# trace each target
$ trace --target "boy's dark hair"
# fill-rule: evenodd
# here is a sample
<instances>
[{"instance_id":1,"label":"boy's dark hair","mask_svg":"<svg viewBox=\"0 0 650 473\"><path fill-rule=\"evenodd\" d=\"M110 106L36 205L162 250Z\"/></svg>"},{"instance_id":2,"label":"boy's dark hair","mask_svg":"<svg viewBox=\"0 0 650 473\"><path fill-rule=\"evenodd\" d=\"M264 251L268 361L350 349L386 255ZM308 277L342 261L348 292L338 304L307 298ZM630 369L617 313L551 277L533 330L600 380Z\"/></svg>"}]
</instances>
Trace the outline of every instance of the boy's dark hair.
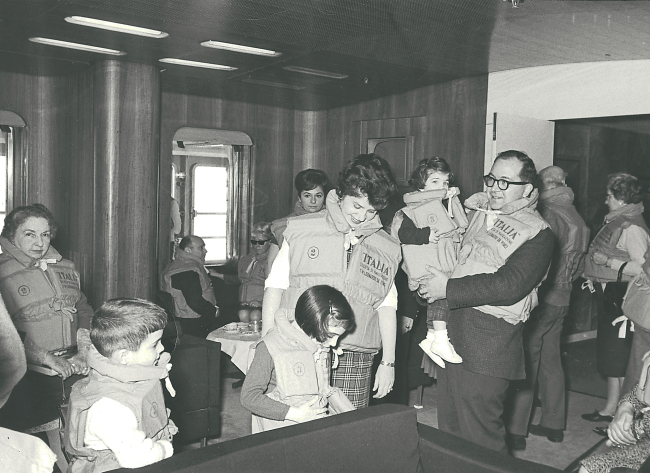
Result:
<instances>
[{"instance_id":1,"label":"boy's dark hair","mask_svg":"<svg viewBox=\"0 0 650 473\"><path fill-rule=\"evenodd\" d=\"M48 221L50 229L50 233L52 240L56 235L57 226L53 215L46 206L38 203L32 205L16 207L5 217L4 226L0 235L13 243L17 229L30 217L43 218Z\"/></svg>"},{"instance_id":2,"label":"boy's dark hair","mask_svg":"<svg viewBox=\"0 0 650 473\"><path fill-rule=\"evenodd\" d=\"M636 177L627 173L618 172L608 175L607 189L611 192L615 199L619 200L626 204L637 204L643 200L643 191L642 186Z\"/></svg>"},{"instance_id":3,"label":"boy's dark hair","mask_svg":"<svg viewBox=\"0 0 650 473\"><path fill-rule=\"evenodd\" d=\"M137 351L144 340L152 333L164 329L167 319L167 314L161 307L147 300L131 298L115 298L106 302L97 310L92 318L90 336L93 344L100 354L109 358L114 352L120 349L125 349L129 351Z\"/></svg>"},{"instance_id":4,"label":"boy's dark hair","mask_svg":"<svg viewBox=\"0 0 650 473\"><path fill-rule=\"evenodd\" d=\"M377 210L385 208L397 195L397 184L392 170L387 162L382 158L375 154L360 154L353 160L339 173L339 177L337 189L337 194L340 199L346 196L354 196L359 197L363 194L367 195L369 203Z\"/></svg>"},{"instance_id":5,"label":"boy's dark hair","mask_svg":"<svg viewBox=\"0 0 650 473\"><path fill-rule=\"evenodd\" d=\"M520 181L529 183L536 187L537 182L537 173L535 165L531 158L526 153L515 150L502 151L497 155L495 162L500 159L515 159L522 163L522 168L519 174Z\"/></svg>"},{"instance_id":6,"label":"boy's dark hair","mask_svg":"<svg viewBox=\"0 0 650 473\"><path fill-rule=\"evenodd\" d=\"M423 189L428 178L433 172L437 172L448 175L450 184L453 180L453 174L449 165L444 158L432 157L430 158L426 158L420 161L412 173L409 181L408 182L411 187L416 190Z\"/></svg>"},{"instance_id":7,"label":"boy's dark hair","mask_svg":"<svg viewBox=\"0 0 650 473\"><path fill-rule=\"evenodd\" d=\"M326 285L317 285L306 290L297 300L295 312L295 319L300 328L309 336L315 338L318 342L323 342L334 335L329 330L329 325L344 327L347 333L353 331L356 327L352 308L343 294L333 287Z\"/></svg>"},{"instance_id":8,"label":"boy's dark hair","mask_svg":"<svg viewBox=\"0 0 650 473\"><path fill-rule=\"evenodd\" d=\"M299 195L302 191L311 191L320 185L324 192L327 193L329 184L329 179L327 175L324 171L316 169L307 169L299 172L296 176L294 181L295 187Z\"/></svg>"}]
</instances>

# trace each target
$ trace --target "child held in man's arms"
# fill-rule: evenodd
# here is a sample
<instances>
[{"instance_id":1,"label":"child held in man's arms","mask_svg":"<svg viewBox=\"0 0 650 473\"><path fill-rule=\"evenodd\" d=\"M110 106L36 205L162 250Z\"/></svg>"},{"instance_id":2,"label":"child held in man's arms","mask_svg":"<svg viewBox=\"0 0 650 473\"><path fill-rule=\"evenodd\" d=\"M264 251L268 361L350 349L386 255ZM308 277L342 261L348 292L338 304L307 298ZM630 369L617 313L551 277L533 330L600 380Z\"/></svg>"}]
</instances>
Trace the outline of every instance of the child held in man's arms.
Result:
<instances>
[{"instance_id":1,"label":"child held in man's arms","mask_svg":"<svg viewBox=\"0 0 650 473\"><path fill-rule=\"evenodd\" d=\"M428 274L426 266L431 266L450 276L456 264L461 236L468 224L464 210L457 197L461 191L456 187L449 187L453 175L448 163L442 158L435 157L423 159L412 173L409 183L416 191L403 195L406 207L397 212L391 227L391 234L401 242L404 260L403 267L409 279L409 288L413 291L418 288L418 280ZM427 337L419 344L424 352L437 364L444 368L445 362L459 363L463 360L456 352L448 339L447 324L449 313L445 301L437 301L427 305ZM447 210L443 203L447 199Z\"/></svg>"},{"instance_id":2,"label":"child held in man's arms","mask_svg":"<svg viewBox=\"0 0 650 473\"><path fill-rule=\"evenodd\" d=\"M309 288L300 296L296 304L295 321L290 321L286 310L280 308L275 317L275 326L257 345L254 357L242 387L241 404L253 414L252 429L254 433L312 420L355 409L348 398L338 389L330 386L330 369L329 362L330 348L336 347L339 337L355 328L354 315L348 302L341 292L331 286L321 285Z\"/></svg>"},{"instance_id":3,"label":"child held in man's arms","mask_svg":"<svg viewBox=\"0 0 650 473\"><path fill-rule=\"evenodd\" d=\"M151 464L173 455L172 437L178 430L168 416L160 380L168 377L170 355L164 352L160 339L168 317L162 308L146 300L120 298L106 301L96 312L91 323L90 338L92 342L87 358L91 371L88 377L77 382L72 389L66 421L64 440L65 449L72 457L69 472L103 472L123 467L136 468Z\"/></svg>"}]
</instances>

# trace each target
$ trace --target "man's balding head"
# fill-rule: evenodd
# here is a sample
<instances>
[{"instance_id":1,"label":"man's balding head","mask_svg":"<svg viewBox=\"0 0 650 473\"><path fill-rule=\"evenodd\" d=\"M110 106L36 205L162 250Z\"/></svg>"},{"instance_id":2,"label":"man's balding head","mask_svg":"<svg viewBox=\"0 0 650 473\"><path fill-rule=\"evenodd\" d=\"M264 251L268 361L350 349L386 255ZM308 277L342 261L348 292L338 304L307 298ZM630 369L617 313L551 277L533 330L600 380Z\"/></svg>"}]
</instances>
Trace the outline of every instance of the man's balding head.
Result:
<instances>
[{"instance_id":1,"label":"man's balding head","mask_svg":"<svg viewBox=\"0 0 650 473\"><path fill-rule=\"evenodd\" d=\"M538 175L540 182L541 187L543 191L565 186L566 186L566 182L565 182L567 175L561 167L555 166L549 166L539 171Z\"/></svg>"},{"instance_id":2,"label":"man's balding head","mask_svg":"<svg viewBox=\"0 0 650 473\"><path fill-rule=\"evenodd\" d=\"M179 244L179 249L196 256L204 260L207 253L203 239L197 236L193 235L188 235L183 238Z\"/></svg>"}]
</instances>

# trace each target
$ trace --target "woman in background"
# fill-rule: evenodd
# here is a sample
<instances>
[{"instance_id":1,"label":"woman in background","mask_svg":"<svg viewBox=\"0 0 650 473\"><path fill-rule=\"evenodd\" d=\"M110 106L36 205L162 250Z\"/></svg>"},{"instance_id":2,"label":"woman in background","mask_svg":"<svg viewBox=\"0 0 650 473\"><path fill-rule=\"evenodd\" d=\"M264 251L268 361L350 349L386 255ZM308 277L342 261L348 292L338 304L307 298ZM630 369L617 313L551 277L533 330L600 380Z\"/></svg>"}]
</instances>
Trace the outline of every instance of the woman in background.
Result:
<instances>
[{"instance_id":1,"label":"woman in background","mask_svg":"<svg viewBox=\"0 0 650 473\"><path fill-rule=\"evenodd\" d=\"M270 222L259 222L254 225L251 231L251 239L252 251L247 255L241 257L238 263L238 275L234 276L210 271L210 275L221 279L227 284L240 284L239 295L240 308L238 314L240 321L247 322L261 319L262 315L261 310L264 291L264 285L268 272L268 254L272 238Z\"/></svg>"},{"instance_id":2,"label":"woman in background","mask_svg":"<svg viewBox=\"0 0 650 473\"><path fill-rule=\"evenodd\" d=\"M597 367L602 376L607 377L608 389L606 404L602 409L581 416L586 420L596 422L610 422L617 408L630 355L633 333L630 329L629 322L621 310L622 301L629 281L641 272L645 260L644 256L650 242L649 230L643 218L642 188L637 178L627 173L615 173L608 176L606 204L610 212L605 217L604 224L592 242L585 260L585 270L583 276L599 301L599 312L597 334Z\"/></svg>"},{"instance_id":3,"label":"woman in background","mask_svg":"<svg viewBox=\"0 0 650 473\"><path fill-rule=\"evenodd\" d=\"M296 175L294 183L298 194L298 200L295 205L293 213L285 217L272 222L271 230L273 237L268 255L268 267L270 268L278 253L283 241L283 233L286 228L288 218L318 212L324 208L325 204L325 199L329 185L329 180L327 174L321 170L313 169L307 169L300 172Z\"/></svg>"}]
</instances>

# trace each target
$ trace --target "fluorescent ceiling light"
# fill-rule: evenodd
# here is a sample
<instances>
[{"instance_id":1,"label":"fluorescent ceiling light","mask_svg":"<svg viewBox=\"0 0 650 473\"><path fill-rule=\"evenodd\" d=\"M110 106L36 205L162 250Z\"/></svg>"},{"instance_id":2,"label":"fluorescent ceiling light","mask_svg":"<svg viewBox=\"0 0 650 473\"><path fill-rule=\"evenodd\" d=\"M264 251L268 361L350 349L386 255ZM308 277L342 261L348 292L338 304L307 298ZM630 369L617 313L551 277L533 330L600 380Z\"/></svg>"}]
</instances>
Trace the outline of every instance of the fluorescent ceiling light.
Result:
<instances>
[{"instance_id":1,"label":"fluorescent ceiling light","mask_svg":"<svg viewBox=\"0 0 650 473\"><path fill-rule=\"evenodd\" d=\"M276 51L241 45L235 44L216 41L205 41L201 43L202 46L212 48L232 51L244 53L264 56L275 57L280 56L282 53Z\"/></svg>"},{"instance_id":2,"label":"fluorescent ceiling light","mask_svg":"<svg viewBox=\"0 0 650 473\"><path fill-rule=\"evenodd\" d=\"M103 54L116 55L120 56L122 55L126 55L126 53L121 51L77 43L70 42L46 38L38 37L33 37L28 39L33 42L48 45L67 48L98 53Z\"/></svg>"},{"instance_id":3,"label":"fluorescent ceiling light","mask_svg":"<svg viewBox=\"0 0 650 473\"><path fill-rule=\"evenodd\" d=\"M210 63L200 62L180 59L172 58L163 58L158 60L161 62L178 65L182 65L186 66L212 69L228 71L233 71L237 69L236 67L229 66Z\"/></svg>"},{"instance_id":4,"label":"fluorescent ceiling light","mask_svg":"<svg viewBox=\"0 0 650 473\"><path fill-rule=\"evenodd\" d=\"M242 80L242 82L264 85L269 86L280 88L284 88L296 90L302 90L306 87L301 86L283 83L254 79L247 78Z\"/></svg>"},{"instance_id":5,"label":"fluorescent ceiling light","mask_svg":"<svg viewBox=\"0 0 650 473\"><path fill-rule=\"evenodd\" d=\"M348 75L325 71L296 66L284 66L283 69L290 71L296 72L313 75L326 77L334 79L344 79L348 77Z\"/></svg>"},{"instance_id":6,"label":"fluorescent ceiling light","mask_svg":"<svg viewBox=\"0 0 650 473\"><path fill-rule=\"evenodd\" d=\"M137 35L154 38L164 38L168 36L168 33L156 30L149 29L130 25L111 22L97 19L78 16L71 16L69 17L65 17L65 21L79 25L92 27L107 30Z\"/></svg>"}]
</instances>

